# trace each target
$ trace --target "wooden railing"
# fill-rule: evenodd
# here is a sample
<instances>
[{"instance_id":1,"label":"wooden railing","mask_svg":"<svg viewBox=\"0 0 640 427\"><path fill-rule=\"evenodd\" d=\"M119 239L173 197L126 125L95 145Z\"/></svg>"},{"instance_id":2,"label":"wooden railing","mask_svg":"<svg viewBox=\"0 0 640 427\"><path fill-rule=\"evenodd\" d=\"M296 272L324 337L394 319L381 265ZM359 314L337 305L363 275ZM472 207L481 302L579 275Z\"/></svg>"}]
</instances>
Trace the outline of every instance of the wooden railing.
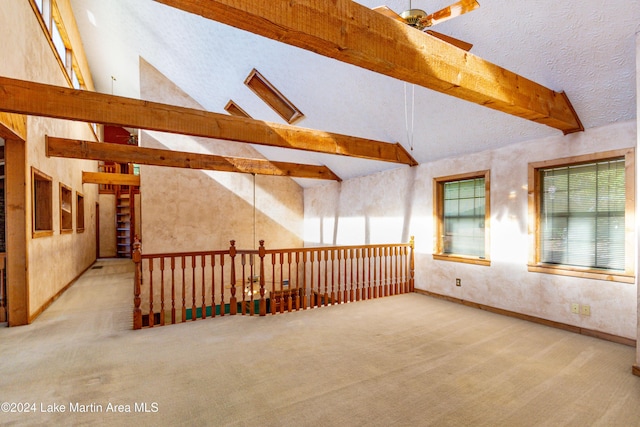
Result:
<instances>
[{"instance_id":1,"label":"wooden railing","mask_svg":"<svg viewBox=\"0 0 640 427\"><path fill-rule=\"evenodd\" d=\"M135 329L173 324L211 317L240 314L262 316L352 302L406 293L414 291L414 247L413 237L409 243L399 244L281 249L266 249L262 240L258 250L238 250L233 240L228 250L163 254L142 254L139 240L134 241L133 259L135 264L134 303L133 323Z\"/></svg>"},{"instance_id":2,"label":"wooden railing","mask_svg":"<svg viewBox=\"0 0 640 427\"><path fill-rule=\"evenodd\" d=\"M6 285L6 253L0 253L0 323L7 322L7 308Z\"/></svg>"}]
</instances>

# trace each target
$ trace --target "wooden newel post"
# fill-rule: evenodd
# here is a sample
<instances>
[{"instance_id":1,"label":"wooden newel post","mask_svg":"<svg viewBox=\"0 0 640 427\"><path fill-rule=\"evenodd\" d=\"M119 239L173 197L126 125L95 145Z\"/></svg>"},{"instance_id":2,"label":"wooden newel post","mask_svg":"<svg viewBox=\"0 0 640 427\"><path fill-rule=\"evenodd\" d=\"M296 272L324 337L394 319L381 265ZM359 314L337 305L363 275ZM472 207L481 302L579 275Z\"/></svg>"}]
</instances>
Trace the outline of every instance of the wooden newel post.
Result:
<instances>
[{"instance_id":1,"label":"wooden newel post","mask_svg":"<svg viewBox=\"0 0 640 427\"><path fill-rule=\"evenodd\" d=\"M133 322L133 326L134 330L141 329L142 327L142 315L140 306L141 304L141 297L140 299L142 281L141 272L141 261L142 257L141 250L141 243L138 236L136 234L134 238L132 258L135 264L134 287L134 299Z\"/></svg>"},{"instance_id":2,"label":"wooden newel post","mask_svg":"<svg viewBox=\"0 0 640 427\"><path fill-rule=\"evenodd\" d=\"M415 243L414 236L411 236L410 241L410 265L409 288L409 292L414 292L415 288L414 286L415 284L414 280L415 268L415 261L414 257L415 257L414 251Z\"/></svg>"},{"instance_id":3,"label":"wooden newel post","mask_svg":"<svg viewBox=\"0 0 640 427\"><path fill-rule=\"evenodd\" d=\"M235 259L236 253L235 240L230 240L230 246L229 253L231 260L231 271L230 282L231 286L230 309L230 315L236 315L237 313L236 283Z\"/></svg>"},{"instance_id":4,"label":"wooden newel post","mask_svg":"<svg viewBox=\"0 0 640 427\"><path fill-rule=\"evenodd\" d=\"M265 274L264 267L264 261L265 253L264 240L260 240L258 245L260 245L258 253L260 260L260 272L259 277L260 287L260 291L259 312L260 316L266 316L266 310L265 289L264 272Z\"/></svg>"}]
</instances>

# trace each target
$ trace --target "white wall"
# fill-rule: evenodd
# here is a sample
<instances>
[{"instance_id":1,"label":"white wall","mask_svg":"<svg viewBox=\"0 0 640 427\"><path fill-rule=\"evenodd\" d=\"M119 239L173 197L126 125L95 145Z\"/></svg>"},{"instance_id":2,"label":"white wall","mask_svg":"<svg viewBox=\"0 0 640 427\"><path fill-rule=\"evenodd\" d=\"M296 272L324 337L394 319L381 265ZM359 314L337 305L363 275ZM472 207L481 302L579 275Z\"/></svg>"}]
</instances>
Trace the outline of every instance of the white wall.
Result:
<instances>
[{"instance_id":1,"label":"white wall","mask_svg":"<svg viewBox=\"0 0 640 427\"><path fill-rule=\"evenodd\" d=\"M515 144L500 149L403 168L305 190L305 245L310 246L321 244L357 244L406 241L413 234L416 240L416 284L417 288L474 302L632 339L636 338L636 316L637 296L636 285L528 272L528 212L527 183L528 163L620 148L634 147L636 143L636 121L589 130L580 133ZM434 232L433 209L433 178L486 169L491 170L491 267L433 260ZM569 312L572 302L591 305L591 316L583 316ZM455 287L455 278L462 279L462 287Z\"/></svg>"},{"instance_id":2,"label":"white wall","mask_svg":"<svg viewBox=\"0 0 640 427\"><path fill-rule=\"evenodd\" d=\"M142 165L140 170L141 182L141 208L140 229L143 253L159 253L216 250L229 248L230 240L236 240L236 247L240 249L253 249L258 247L258 240L263 239L267 248L286 248L302 246L303 203L303 189L289 177L255 176L255 202L254 197L254 176L247 174L149 166ZM248 144L147 131L142 131L139 143L145 147L248 158L264 158ZM150 64L141 59L140 67L142 99L200 109L204 109Z\"/></svg>"}]
</instances>

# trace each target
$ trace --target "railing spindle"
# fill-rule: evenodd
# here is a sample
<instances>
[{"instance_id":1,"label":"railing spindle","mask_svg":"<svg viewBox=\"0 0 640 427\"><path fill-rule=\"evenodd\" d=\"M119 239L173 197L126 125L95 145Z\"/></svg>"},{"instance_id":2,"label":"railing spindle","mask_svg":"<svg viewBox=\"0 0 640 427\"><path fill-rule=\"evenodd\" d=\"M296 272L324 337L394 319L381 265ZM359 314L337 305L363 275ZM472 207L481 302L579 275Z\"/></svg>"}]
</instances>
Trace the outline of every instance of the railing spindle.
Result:
<instances>
[{"instance_id":1,"label":"railing spindle","mask_svg":"<svg viewBox=\"0 0 640 427\"><path fill-rule=\"evenodd\" d=\"M220 299L221 297L220 306L220 316L224 316L226 310L224 298L225 298L224 286L225 282L224 277L224 259L225 259L223 254L221 254L220 257Z\"/></svg>"},{"instance_id":2,"label":"railing spindle","mask_svg":"<svg viewBox=\"0 0 640 427\"><path fill-rule=\"evenodd\" d=\"M308 305L307 304L307 273L306 275L307 269L307 252L305 251L306 252L302 252L302 262L303 266L302 273L303 274L302 281L303 292L302 299L303 309L307 309ZM309 307L311 304L309 300L309 302ZM310 294L308 298L311 298Z\"/></svg>"},{"instance_id":3,"label":"railing spindle","mask_svg":"<svg viewBox=\"0 0 640 427\"><path fill-rule=\"evenodd\" d=\"M212 313L211 316L214 317L216 316L216 303L215 298L216 294L215 289L215 268L216 264L215 257L216 259L216 254L211 254L211 309Z\"/></svg>"},{"instance_id":4,"label":"railing spindle","mask_svg":"<svg viewBox=\"0 0 640 427\"><path fill-rule=\"evenodd\" d=\"M196 294L196 279L195 281L196 275L195 270L196 266L196 262L195 255L191 255L192 273L191 279L192 285L192 311L191 315L192 321L196 321L197 317Z\"/></svg>"},{"instance_id":5,"label":"railing spindle","mask_svg":"<svg viewBox=\"0 0 640 427\"><path fill-rule=\"evenodd\" d=\"M202 311L201 315L202 319L206 319L206 283L205 275L206 257L204 254L200 255L201 263L201 280L202 302Z\"/></svg>"},{"instance_id":6,"label":"railing spindle","mask_svg":"<svg viewBox=\"0 0 640 427\"><path fill-rule=\"evenodd\" d=\"M181 258L182 262L182 305L181 307L182 311L181 320L183 323L186 322L186 281L185 277L186 265L186 256L183 255Z\"/></svg>"},{"instance_id":7,"label":"railing spindle","mask_svg":"<svg viewBox=\"0 0 640 427\"><path fill-rule=\"evenodd\" d=\"M231 273L230 284L231 288L230 307L230 315L236 315L237 313L236 282L235 259L236 254L235 240L230 240L230 246L229 253L231 260Z\"/></svg>"},{"instance_id":8,"label":"railing spindle","mask_svg":"<svg viewBox=\"0 0 640 427\"><path fill-rule=\"evenodd\" d=\"M165 265L165 258L161 256L160 260L161 278L160 298L161 306L160 311L161 309L160 318L160 325L163 326L165 325L165 294L164 296L165 288L165 284L164 286L165 281L164 277Z\"/></svg>"},{"instance_id":9,"label":"railing spindle","mask_svg":"<svg viewBox=\"0 0 640 427\"><path fill-rule=\"evenodd\" d=\"M266 301L264 296L265 294L264 271L264 259L265 253L264 240L260 240L259 242L260 248L259 246L260 269L260 304L259 302L260 308L260 316L266 316Z\"/></svg>"},{"instance_id":10,"label":"railing spindle","mask_svg":"<svg viewBox=\"0 0 640 427\"><path fill-rule=\"evenodd\" d=\"M134 283L134 301L133 324L133 329L142 329L142 313L140 308L141 302L140 294L141 292L141 282L142 278L141 271L141 243L136 235L134 238L133 252L132 257L135 264Z\"/></svg>"},{"instance_id":11,"label":"railing spindle","mask_svg":"<svg viewBox=\"0 0 640 427\"><path fill-rule=\"evenodd\" d=\"M171 313L172 324L176 324L176 319L175 298L176 298L175 291L175 257L171 256L171 270L172 274L171 283L171 294L172 292L171 300L172 304Z\"/></svg>"},{"instance_id":12,"label":"railing spindle","mask_svg":"<svg viewBox=\"0 0 640 427\"><path fill-rule=\"evenodd\" d=\"M149 328L154 326L154 322L153 299L153 268L154 260L149 258L149 307L148 324Z\"/></svg>"}]
</instances>

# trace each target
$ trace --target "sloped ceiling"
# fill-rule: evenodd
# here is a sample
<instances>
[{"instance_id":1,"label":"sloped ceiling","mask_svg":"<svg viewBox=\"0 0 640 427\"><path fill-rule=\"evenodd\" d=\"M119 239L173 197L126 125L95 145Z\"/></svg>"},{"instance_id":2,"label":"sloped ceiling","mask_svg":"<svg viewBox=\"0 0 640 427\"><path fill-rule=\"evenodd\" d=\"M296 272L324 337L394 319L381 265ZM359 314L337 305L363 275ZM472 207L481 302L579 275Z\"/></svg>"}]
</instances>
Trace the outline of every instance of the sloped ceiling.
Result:
<instances>
[{"instance_id":1,"label":"sloped ceiling","mask_svg":"<svg viewBox=\"0 0 640 427\"><path fill-rule=\"evenodd\" d=\"M168 7L151 0L71 0L97 90L139 99L139 58L145 59L208 110L223 113L227 100L232 99L255 119L281 123L285 122L244 85L243 81L253 68L257 69L306 115L296 126L340 133L403 144L420 163L457 155L495 148L516 142L560 134L556 130L324 57ZM635 35L640 29L640 2L625 0L509 1L481 0L479 9L434 27L437 31L474 43L472 53L554 90L566 92L585 128L634 119L636 115L635 71ZM395 164L265 147L255 147L266 157L274 160L326 165L344 179L399 167ZM449 0L414 0L411 7L434 11L454 2ZM409 0L390 0L385 3L398 13L409 7ZM361 4L371 8L384 3L378 0L360 0ZM309 180L297 180L303 186L322 184Z\"/></svg>"}]
</instances>

